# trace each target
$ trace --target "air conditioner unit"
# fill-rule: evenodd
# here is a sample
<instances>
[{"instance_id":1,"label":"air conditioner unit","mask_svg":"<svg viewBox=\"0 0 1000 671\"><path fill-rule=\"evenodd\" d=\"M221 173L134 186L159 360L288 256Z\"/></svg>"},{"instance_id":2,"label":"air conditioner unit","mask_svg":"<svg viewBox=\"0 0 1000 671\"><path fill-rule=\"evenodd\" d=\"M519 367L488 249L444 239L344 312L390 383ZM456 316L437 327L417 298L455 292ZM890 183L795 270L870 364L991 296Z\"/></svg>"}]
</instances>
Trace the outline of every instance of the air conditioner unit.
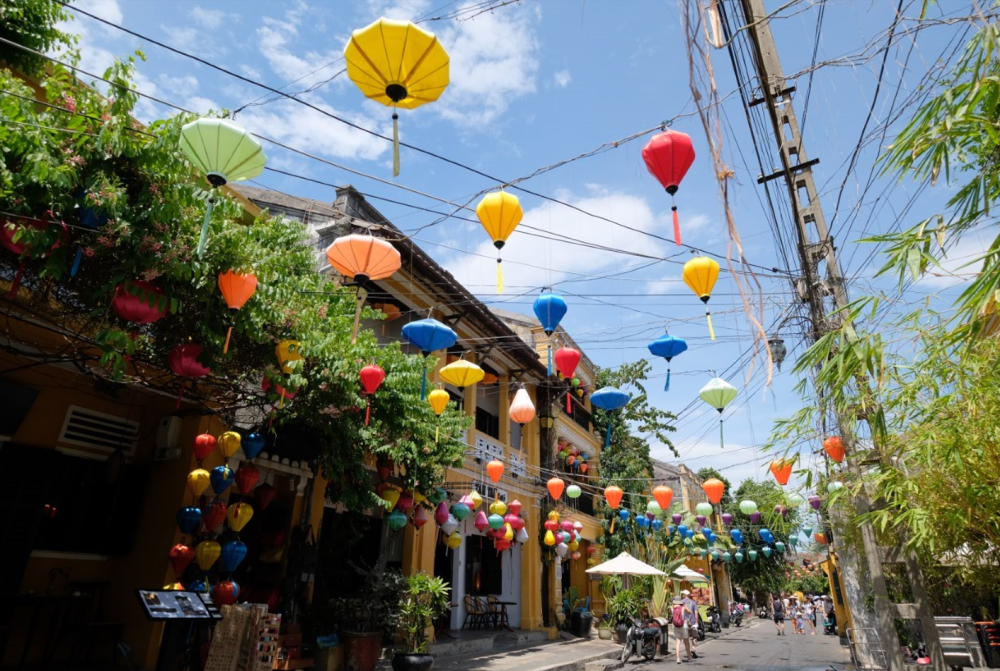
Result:
<instances>
[{"instance_id":1,"label":"air conditioner unit","mask_svg":"<svg viewBox=\"0 0 1000 671\"><path fill-rule=\"evenodd\" d=\"M153 461L165 461L177 459L181 456L181 450L179 446L179 440L182 422L180 418L176 416L170 415L164 417L160 420L157 432L156 445L153 456Z\"/></svg>"}]
</instances>

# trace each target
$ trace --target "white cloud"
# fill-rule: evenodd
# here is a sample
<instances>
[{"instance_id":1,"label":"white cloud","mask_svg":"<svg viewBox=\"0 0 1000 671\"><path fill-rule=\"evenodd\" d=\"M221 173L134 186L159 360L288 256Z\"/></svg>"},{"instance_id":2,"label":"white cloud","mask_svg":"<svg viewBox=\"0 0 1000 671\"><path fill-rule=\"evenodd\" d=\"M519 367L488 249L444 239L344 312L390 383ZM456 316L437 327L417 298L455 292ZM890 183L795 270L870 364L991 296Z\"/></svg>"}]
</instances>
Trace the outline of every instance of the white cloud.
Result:
<instances>
[{"instance_id":1,"label":"white cloud","mask_svg":"<svg viewBox=\"0 0 1000 671\"><path fill-rule=\"evenodd\" d=\"M120 39L121 34L112 27L78 13L75 21L62 22L56 26L59 30L80 35L78 47L80 54L79 67L100 76L114 63L115 55L104 46L110 41ZM120 25L123 20L123 13L118 0L81 0L74 5L89 13Z\"/></svg>"},{"instance_id":2,"label":"white cloud","mask_svg":"<svg viewBox=\"0 0 1000 671\"><path fill-rule=\"evenodd\" d=\"M680 462L695 472L705 467L714 467L730 481L734 489L748 478L757 481L764 480L770 476L767 469L772 457L763 453L759 448L752 449L743 444L727 441L725 448L721 448L716 440L688 438L676 440L674 444L681 456ZM678 460L664 445L652 445L651 457L675 464Z\"/></svg>"},{"instance_id":3,"label":"white cloud","mask_svg":"<svg viewBox=\"0 0 1000 671\"><path fill-rule=\"evenodd\" d=\"M111 22L121 25L123 18L123 13L118 0L79 0L73 4L82 10Z\"/></svg>"},{"instance_id":4,"label":"white cloud","mask_svg":"<svg viewBox=\"0 0 1000 671\"><path fill-rule=\"evenodd\" d=\"M919 280L918 286L936 289L946 289L970 281L974 275L981 271L983 263L983 257L989 249L995 235L995 229L980 229L965 233L958 243L947 249L947 256L942 260L941 267L932 266L928 268L928 273Z\"/></svg>"},{"instance_id":5,"label":"white cloud","mask_svg":"<svg viewBox=\"0 0 1000 671\"><path fill-rule=\"evenodd\" d=\"M161 25L161 29L168 34L171 41L171 45L182 50L192 51L198 49L202 44L202 38L201 33L197 28L189 26L184 27L178 26Z\"/></svg>"},{"instance_id":6,"label":"white cloud","mask_svg":"<svg viewBox=\"0 0 1000 671\"><path fill-rule=\"evenodd\" d=\"M257 30L257 34L260 51L273 71L287 81L300 80L295 83L304 89L315 83L328 78L339 69L331 67L323 68L312 74L308 74L324 65L340 60L342 55L338 47L322 53L311 51L299 56L290 49L290 42L295 43L301 18L296 6L285 14L284 20L266 16Z\"/></svg>"},{"instance_id":7,"label":"white cloud","mask_svg":"<svg viewBox=\"0 0 1000 671\"><path fill-rule=\"evenodd\" d=\"M433 9L432 3L428 0L367 0L367 14L374 20L380 17L384 17L393 20L414 21L424 18L424 15ZM451 9L445 9L441 13L447 13Z\"/></svg>"},{"instance_id":8,"label":"white cloud","mask_svg":"<svg viewBox=\"0 0 1000 671\"><path fill-rule=\"evenodd\" d=\"M185 101L184 107L194 112L201 114L205 114L211 111L218 111L222 109L220 105L211 99L200 96L193 96Z\"/></svg>"},{"instance_id":9,"label":"white cloud","mask_svg":"<svg viewBox=\"0 0 1000 671\"><path fill-rule=\"evenodd\" d=\"M192 95L198 90L199 84L198 79L191 75L172 76L166 74L162 74L156 79L165 90L178 96L187 97Z\"/></svg>"},{"instance_id":10,"label":"white cloud","mask_svg":"<svg viewBox=\"0 0 1000 671\"><path fill-rule=\"evenodd\" d=\"M556 203L546 202L526 211L522 225L532 226L542 231L519 229L512 234L502 252L505 278L508 284L544 286L572 276L559 270L549 271L550 267L594 274L623 268L636 260L601 250L575 245L577 241L586 242L660 256L665 245L637 232L616 227ZM560 193L559 198L587 211L619 221L627 221L629 225L642 231L662 231L663 222L652 210L643 198L614 190L581 197ZM444 259L443 264L462 284L489 286L496 279L496 250L480 228L475 232L485 240L472 250L487 257L454 254ZM545 240L532 236L536 234L547 237L564 236L567 240ZM514 262L536 266L518 265Z\"/></svg>"},{"instance_id":11,"label":"white cloud","mask_svg":"<svg viewBox=\"0 0 1000 671\"><path fill-rule=\"evenodd\" d=\"M567 70L563 69L554 73L554 81L557 86L561 88L565 88L571 83L572 79L571 73Z\"/></svg>"},{"instance_id":12,"label":"white cloud","mask_svg":"<svg viewBox=\"0 0 1000 671\"><path fill-rule=\"evenodd\" d=\"M235 14L229 14L217 9L208 9L197 6L191 9L189 13L193 20L203 28L208 29L216 29L222 26L226 21L239 21L239 16Z\"/></svg>"}]
</instances>

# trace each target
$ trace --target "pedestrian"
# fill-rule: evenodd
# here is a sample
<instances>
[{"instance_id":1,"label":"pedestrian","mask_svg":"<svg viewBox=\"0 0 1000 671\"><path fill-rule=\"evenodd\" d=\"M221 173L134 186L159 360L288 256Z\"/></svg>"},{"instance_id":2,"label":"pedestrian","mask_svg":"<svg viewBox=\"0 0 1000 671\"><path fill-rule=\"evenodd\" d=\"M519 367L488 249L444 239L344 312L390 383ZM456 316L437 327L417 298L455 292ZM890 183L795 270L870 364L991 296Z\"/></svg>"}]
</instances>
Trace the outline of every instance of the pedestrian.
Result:
<instances>
[{"instance_id":1,"label":"pedestrian","mask_svg":"<svg viewBox=\"0 0 1000 671\"><path fill-rule=\"evenodd\" d=\"M784 603L779 594L774 594L772 604L773 618L778 636L784 635L784 624L785 608Z\"/></svg>"},{"instance_id":2,"label":"pedestrian","mask_svg":"<svg viewBox=\"0 0 1000 671\"><path fill-rule=\"evenodd\" d=\"M823 596L823 606L826 619L825 625L830 627L830 633L832 634L836 633L836 616L832 597L828 596Z\"/></svg>"},{"instance_id":3,"label":"pedestrian","mask_svg":"<svg viewBox=\"0 0 1000 671\"><path fill-rule=\"evenodd\" d=\"M816 635L816 610L815 603L811 600L807 600L805 604L805 616L811 630L811 635Z\"/></svg>"},{"instance_id":4,"label":"pedestrian","mask_svg":"<svg viewBox=\"0 0 1000 671\"><path fill-rule=\"evenodd\" d=\"M797 599L794 600L795 624L798 634L805 635L804 626L805 613L804 606Z\"/></svg>"},{"instance_id":5,"label":"pedestrian","mask_svg":"<svg viewBox=\"0 0 1000 671\"><path fill-rule=\"evenodd\" d=\"M682 590L681 594L683 598L685 610L684 609L685 619L688 626L691 658L698 659L699 656L696 651L697 643L698 615L698 605L691 597L690 590Z\"/></svg>"},{"instance_id":6,"label":"pedestrian","mask_svg":"<svg viewBox=\"0 0 1000 671\"><path fill-rule=\"evenodd\" d=\"M690 637L686 621L684 615L685 606L683 597L674 597L672 605L671 623L673 627L676 653L676 663L681 664L681 647L682 641L685 649L685 661L690 661L691 657Z\"/></svg>"}]
</instances>

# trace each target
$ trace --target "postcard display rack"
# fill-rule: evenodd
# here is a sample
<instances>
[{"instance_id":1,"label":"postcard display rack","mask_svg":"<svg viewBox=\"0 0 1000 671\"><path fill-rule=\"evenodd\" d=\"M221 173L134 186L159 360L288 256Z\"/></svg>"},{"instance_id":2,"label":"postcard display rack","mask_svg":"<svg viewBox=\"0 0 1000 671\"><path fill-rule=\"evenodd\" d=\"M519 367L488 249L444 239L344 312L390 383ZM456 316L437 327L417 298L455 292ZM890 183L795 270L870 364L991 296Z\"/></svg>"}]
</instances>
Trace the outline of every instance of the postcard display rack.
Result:
<instances>
[{"instance_id":1,"label":"postcard display rack","mask_svg":"<svg viewBox=\"0 0 1000 671\"><path fill-rule=\"evenodd\" d=\"M281 614L268 614L266 605L256 604L246 604L233 606L222 606L223 619L216 627L204 671L271 671L277 651Z\"/></svg>"}]
</instances>

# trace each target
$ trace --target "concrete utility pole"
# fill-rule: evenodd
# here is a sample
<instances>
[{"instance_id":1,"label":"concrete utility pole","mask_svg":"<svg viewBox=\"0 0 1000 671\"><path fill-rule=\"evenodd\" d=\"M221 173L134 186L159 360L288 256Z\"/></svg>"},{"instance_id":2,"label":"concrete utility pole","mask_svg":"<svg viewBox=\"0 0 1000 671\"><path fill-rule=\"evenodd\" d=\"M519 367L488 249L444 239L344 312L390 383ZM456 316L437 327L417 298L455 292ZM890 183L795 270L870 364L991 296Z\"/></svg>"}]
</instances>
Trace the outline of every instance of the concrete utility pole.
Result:
<instances>
[{"instance_id":1,"label":"concrete utility pole","mask_svg":"<svg viewBox=\"0 0 1000 671\"><path fill-rule=\"evenodd\" d=\"M785 178L797 235L797 246L804 278L797 287L799 295L809 307L814 340L831 331L835 325L828 319L827 296L831 299L833 311L841 310L848 305L847 293L812 175L812 167L820 161L807 159L791 99L794 88L787 86L762 0L738 0L752 47L752 59L759 81L751 105L764 104L768 110L782 163L781 169L770 175L762 175L758 181L762 183L774 179ZM885 651L885 660L871 658L876 645L874 640L863 641L869 649L854 652L876 666L888 665L890 671L903 671L904 667L894 623L895 618L920 621L934 668L944 671L946 667L921 571L914 554L901 547L879 547L875 532L870 522L859 525L871 585L873 589L878 646ZM889 600L883 564L904 565L915 603L895 604ZM849 459L856 449L855 428L859 417L838 412L837 420L848 457L848 467L853 475L860 478L861 468L856 459ZM857 511L862 514L872 508L863 491L854 501ZM857 621L866 610L866 606L856 593L851 609ZM857 585L864 585L865 581L859 579Z\"/></svg>"}]
</instances>

